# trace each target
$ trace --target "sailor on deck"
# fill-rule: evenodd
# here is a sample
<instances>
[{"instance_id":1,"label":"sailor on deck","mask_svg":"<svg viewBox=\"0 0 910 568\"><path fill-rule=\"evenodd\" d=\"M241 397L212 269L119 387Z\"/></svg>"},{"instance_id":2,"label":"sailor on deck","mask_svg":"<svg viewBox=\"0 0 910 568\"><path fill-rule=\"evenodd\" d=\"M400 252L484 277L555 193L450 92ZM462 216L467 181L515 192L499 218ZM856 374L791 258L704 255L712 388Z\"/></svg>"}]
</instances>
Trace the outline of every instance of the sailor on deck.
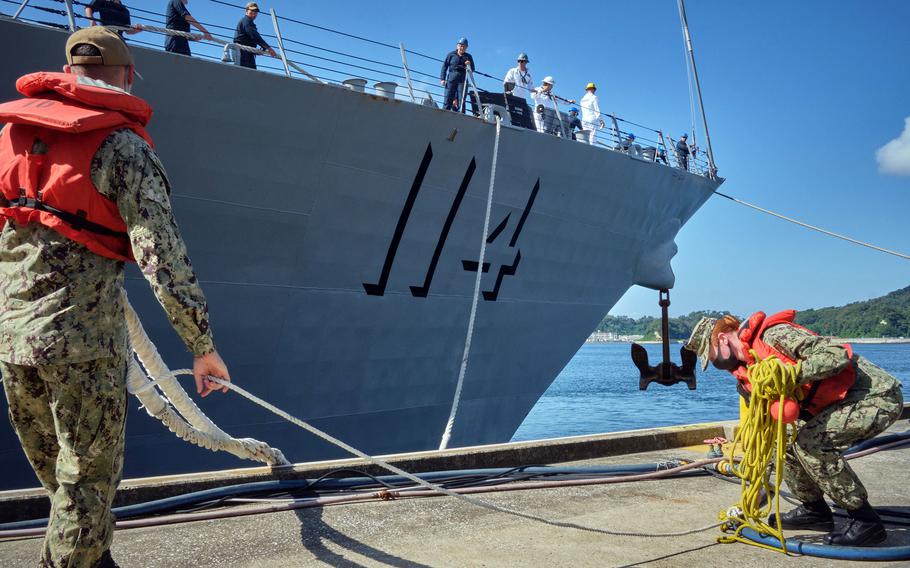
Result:
<instances>
[{"instance_id":1,"label":"sailor on deck","mask_svg":"<svg viewBox=\"0 0 910 568\"><path fill-rule=\"evenodd\" d=\"M166 12L166 28L173 30L186 33L190 32L190 23L203 33L203 38L209 40L213 39L211 35L204 26L197 21L189 12L185 6L188 0L169 0ZM169 52L176 53L189 56L191 53L189 45L189 40L185 37L173 35L167 35L165 42L165 50Z\"/></svg>"},{"instance_id":2,"label":"sailor on deck","mask_svg":"<svg viewBox=\"0 0 910 568\"><path fill-rule=\"evenodd\" d=\"M582 129L582 122L579 116L579 110L575 107L571 107L568 111L566 120L564 125L567 137L576 140L576 129Z\"/></svg>"},{"instance_id":3,"label":"sailor on deck","mask_svg":"<svg viewBox=\"0 0 910 568\"><path fill-rule=\"evenodd\" d=\"M510 69L506 74L503 81L504 92L521 98L526 99L530 96L533 89L533 79L530 72L527 67L529 60L526 53L520 53L517 58L517 66Z\"/></svg>"},{"instance_id":4,"label":"sailor on deck","mask_svg":"<svg viewBox=\"0 0 910 568\"><path fill-rule=\"evenodd\" d=\"M531 97L534 103L533 114L537 131L556 135L559 133L559 120L557 115L558 109L555 95L552 90L555 81L552 76L547 76L543 80L540 86L531 91Z\"/></svg>"},{"instance_id":5,"label":"sailor on deck","mask_svg":"<svg viewBox=\"0 0 910 568\"><path fill-rule=\"evenodd\" d=\"M901 385L895 378L863 357L854 354L851 346L822 337L794 323L795 311L788 310L770 316L758 311L742 323L729 314L722 319L702 318L696 325L686 347L700 356L703 371L710 360L717 369L729 371L737 380L737 389L748 404L752 388L745 365L754 363L753 353L762 359L773 356L788 364L801 363L797 378L803 391L795 441L786 452L784 479L802 505L779 516L783 529L830 531L824 538L826 543L841 546L861 546L885 541L886 533L879 517L868 501L868 495L862 483L844 459L843 454L849 447L878 435L899 419L903 405ZM851 521L835 531L832 512L825 499L825 494L846 511ZM767 523L774 527L777 521L772 513Z\"/></svg>"},{"instance_id":6,"label":"sailor on deck","mask_svg":"<svg viewBox=\"0 0 910 568\"><path fill-rule=\"evenodd\" d=\"M123 27L132 27L130 13L127 7L122 4L120 0L92 0L85 8L84 14L91 22L92 26L100 25L104 26ZM127 33L133 34L141 31L138 25ZM98 15L96 18L96 11Z\"/></svg>"},{"instance_id":7,"label":"sailor on deck","mask_svg":"<svg viewBox=\"0 0 910 568\"><path fill-rule=\"evenodd\" d=\"M640 145L636 142L636 135L633 133L628 133L627 137L623 140L621 146L621 150L626 153L638 157L642 157L642 149Z\"/></svg>"},{"instance_id":8,"label":"sailor on deck","mask_svg":"<svg viewBox=\"0 0 910 568\"><path fill-rule=\"evenodd\" d=\"M690 148L687 142L688 137L688 133L683 133L677 142L675 147L675 151L677 159L677 164L680 169L688 170L688 164L690 153Z\"/></svg>"},{"instance_id":9,"label":"sailor on deck","mask_svg":"<svg viewBox=\"0 0 910 568\"><path fill-rule=\"evenodd\" d=\"M456 45L456 49L448 53L444 60L440 75L440 81L445 90L444 110L458 110L465 112L463 99L472 99L472 110L476 115L477 109L473 98L465 94L466 78L466 68L469 64L472 71L476 69L473 58L466 50L469 41L465 38L460 38Z\"/></svg>"},{"instance_id":10,"label":"sailor on deck","mask_svg":"<svg viewBox=\"0 0 910 568\"><path fill-rule=\"evenodd\" d=\"M580 101L582 126L584 130L590 130L589 141L590 144L594 144L597 130L606 126L602 117L597 96L595 94L598 87L592 82L587 84L585 89L586 93Z\"/></svg>"},{"instance_id":11,"label":"sailor on deck","mask_svg":"<svg viewBox=\"0 0 910 568\"><path fill-rule=\"evenodd\" d=\"M245 14L238 23L233 40L236 44L249 47L260 47L274 57L276 53L265 41L259 33L256 25L254 21L259 13L259 8L257 3L253 2L247 2L245 9ZM256 55L246 50L240 50L240 58L239 65L244 67L256 69Z\"/></svg>"},{"instance_id":12,"label":"sailor on deck","mask_svg":"<svg viewBox=\"0 0 910 568\"><path fill-rule=\"evenodd\" d=\"M0 105L0 123L7 123L0 135L0 367L11 420L27 458L52 502L40 566L82 568L117 566L108 554L115 526L111 506L122 473L127 402L126 381L129 350L122 292L125 263L135 261L192 357L197 390L202 396L223 388L207 379L208 375L230 380L228 370L215 349L206 303L171 210L169 181L144 128L152 114L146 102L129 94L135 72L132 55L120 36L104 27L90 27L75 32L67 40L64 73L34 73L18 79L16 87L26 98Z\"/></svg>"}]
</instances>

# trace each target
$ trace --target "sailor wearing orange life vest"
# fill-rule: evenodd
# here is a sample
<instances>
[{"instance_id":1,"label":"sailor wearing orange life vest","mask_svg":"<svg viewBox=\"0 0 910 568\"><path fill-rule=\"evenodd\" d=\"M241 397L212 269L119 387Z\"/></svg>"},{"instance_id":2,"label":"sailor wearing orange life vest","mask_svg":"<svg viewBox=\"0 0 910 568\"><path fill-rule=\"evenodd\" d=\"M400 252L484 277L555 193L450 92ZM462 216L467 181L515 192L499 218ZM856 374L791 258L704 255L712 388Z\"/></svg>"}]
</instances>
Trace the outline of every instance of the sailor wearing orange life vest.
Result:
<instances>
[{"instance_id":1,"label":"sailor wearing orange life vest","mask_svg":"<svg viewBox=\"0 0 910 568\"><path fill-rule=\"evenodd\" d=\"M751 388L745 366L754 362L750 349L763 359L773 355L787 363L801 362L798 380L802 386L797 437L786 454L785 482L802 504L794 510L780 514L782 528L827 531L825 543L846 546L861 546L882 542L887 535L877 514L869 504L866 489L842 456L845 450L886 430L900 415L903 403L900 384L894 377L862 357L854 354L850 345L836 343L794 323L795 311L788 310L770 316L758 311L742 323L729 314L720 319L702 318L695 327L686 347L701 356L703 371L709 361L717 368L731 372L737 380L737 388L748 404ZM825 499L826 494L851 517L847 524L835 530L832 512ZM768 522L773 526L776 521L773 514Z\"/></svg>"},{"instance_id":2,"label":"sailor wearing orange life vest","mask_svg":"<svg viewBox=\"0 0 910 568\"><path fill-rule=\"evenodd\" d=\"M114 522L110 507L122 473L126 408L127 335L121 294L125 262L136 262L193 358L198 393L205 395L224 388L204 378L208 375L230 380L228 370L215 349L205 301L170 208L168 180L144 129L152 114L146 102L129 94L135 71L129 49L118 35L100 26L74 32L67 41L65 73L33 73L17 80L17 89L25 98L0 105L0 123L7 124L0 134L0 367L11 420L27 458L52 501L40 566L116 567L109 554Z\"/></svg>"}]
</instances>

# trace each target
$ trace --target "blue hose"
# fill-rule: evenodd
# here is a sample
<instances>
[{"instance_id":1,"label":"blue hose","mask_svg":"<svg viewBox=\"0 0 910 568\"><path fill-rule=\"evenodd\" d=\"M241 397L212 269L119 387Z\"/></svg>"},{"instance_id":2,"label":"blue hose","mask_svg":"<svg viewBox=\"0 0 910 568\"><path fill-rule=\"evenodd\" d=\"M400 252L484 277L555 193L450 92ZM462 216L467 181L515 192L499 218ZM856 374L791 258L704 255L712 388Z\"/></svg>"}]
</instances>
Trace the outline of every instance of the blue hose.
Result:
<instances>
[{"instance_id":1,"label":"blue hose","mask_svg":"<svg viewBox=\"0 0 910 568\"><path fill-rule=\"evenodd\" d=\"M142 503L114 508L113 512L116 518L121 519L146 516L223 498L268 492L300 490L318 486L320 490L342 491L360 486L376 484L377 480L390 485L410 482L406 478L396 475L372 477L355 477L268 481L239 484L199 491ZM491 478L511 473L538 475L626 475L655 472L667 466L659 463L602 466L554 467L494 468L430 472L415 474L420 478L431 482L469 476ZM44 518L0 524L0 531L46 527L48 519Z\"/></svg>"},{"instance_id":2,"label":"blue hose","mask_svg":"<svg viewBox=\"0 0 910 568\"><path fill-rule=\"evenodd\" d=\"M872 447L879 446L889 443L905 439L910 438L910 430L908 430L903 432L872 438L849 448L844 454L852 454Z\"/></svg>"},{"instance_id":3,"label":"blue hose","mask_svg":"<svg viewBox=\"0 0 910 568\"><path fill-rule=\"evenodd\" d=\"M787 550L796 553L823 558L849 560L889 561L910 559L910 545L886 547L851 547L827 545L806 542L791 538L786 538ZM761 534L753 529L746 527L739 533L748 540L774 547L780 548L780 541L775 537Z\"/></svg>"}]
</instances>

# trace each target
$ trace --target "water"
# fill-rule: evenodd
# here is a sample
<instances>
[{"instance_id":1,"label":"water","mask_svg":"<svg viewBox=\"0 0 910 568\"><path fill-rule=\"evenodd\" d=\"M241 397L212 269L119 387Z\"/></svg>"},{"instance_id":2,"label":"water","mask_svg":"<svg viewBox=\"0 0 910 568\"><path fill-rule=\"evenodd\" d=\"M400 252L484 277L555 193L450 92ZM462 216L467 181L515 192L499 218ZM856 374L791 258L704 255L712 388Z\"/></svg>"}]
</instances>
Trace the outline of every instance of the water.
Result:
<instances>
[{"instance_id":1,"label":"water","mask_svg":"<svg viewBox=\"0 0 910 568\"><path fill-rule=\"evenodd\" d=\"M608 432L633 429L735 419L739 418L739 402L732 375L709 366L705 372L697 371L697 390L691 391L682 383L667 388L652 382L647 391L638 390L638 372L631 361L629 344L618 343L584 345L533 408L514 436L512 441L517 441ZM910 344L857 344L853 349L902 381L905 399L910 401ZM645 345L652 364L660 360L660 345ZM679 346L671 346L671 357L679 363Z\"/></svg>"}]
</instances>

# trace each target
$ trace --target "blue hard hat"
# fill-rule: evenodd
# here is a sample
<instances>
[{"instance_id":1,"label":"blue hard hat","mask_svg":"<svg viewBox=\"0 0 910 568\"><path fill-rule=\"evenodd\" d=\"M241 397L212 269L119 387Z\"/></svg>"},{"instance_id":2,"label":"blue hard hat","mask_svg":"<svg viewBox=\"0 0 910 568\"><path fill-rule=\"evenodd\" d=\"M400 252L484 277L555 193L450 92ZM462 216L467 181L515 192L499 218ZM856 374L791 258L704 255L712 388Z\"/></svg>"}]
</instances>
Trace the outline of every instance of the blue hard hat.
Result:
<instances>
[{"instance_id":1,"label":"blue hard hat","mask_svg":"<svg viewBox=\"0 0 910 568\"><path fill-rule=\"evenodd\" d=\"M684 132L681 136L681 138L686 138L688 137L688 133L686 133Z\"/></svg>"},{"instance_id":2,"label":"blue hard hat","mask_svg":"<svg viewBox=\"0 0 910 568\"><path fill-rule=\"evenodd\" d=\"M633 133L629 133L628 137L631 139L634 139L635 138L635 134Z\"/></svg>"},{"instance_id":3,"label":"blue hard hat","mask_svg":"<svg viewBox=\"0 0 910 568\"><path fill-rule=\"evenodd\" d=\"M573 112L577 114L579 112L578 108L574 107L571 107L568 112L571 113Z\"/></svg>"},{"instance_id":4,"label":"blue hard hat","mask_svg":"<svg viewBox=\"0 0 910 568\"><path fill-rule=\"evenodd\" d=\"M462 37L457 41L457 45L463 45L468 46L468 42L467 38L463 37Z\"/></svg>"}]
</instances>

